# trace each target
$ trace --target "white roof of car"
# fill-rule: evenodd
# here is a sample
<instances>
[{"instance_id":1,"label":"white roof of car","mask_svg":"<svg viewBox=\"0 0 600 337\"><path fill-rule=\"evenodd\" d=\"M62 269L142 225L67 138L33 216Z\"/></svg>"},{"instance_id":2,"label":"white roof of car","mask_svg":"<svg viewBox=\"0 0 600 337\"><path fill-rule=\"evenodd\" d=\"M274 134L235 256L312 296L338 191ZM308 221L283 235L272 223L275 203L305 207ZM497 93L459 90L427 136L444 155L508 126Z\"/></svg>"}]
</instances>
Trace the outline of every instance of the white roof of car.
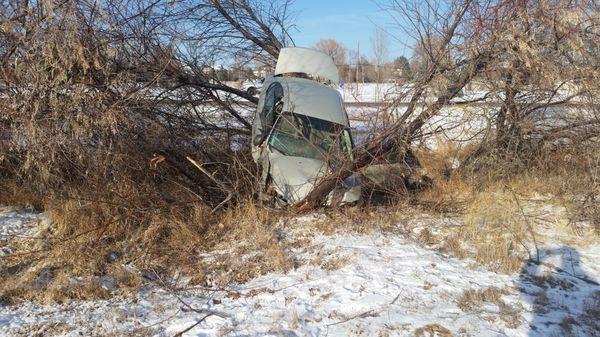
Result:
<instances>
[{"instance_id":1,"label":"white roof of car","mask_svg":"<svg viewBox=\"0 0 600 337\"><path fill-rule=\"evenodd\" d=\"M276 77L275 80L283 85L284 93L284 102L283 111L291 112L321 119L341 124L345 126L349 126L347 114L344 108L342 99L338 91L323 84L307 79L288 77Z\"/></svg>"}]
</instances>

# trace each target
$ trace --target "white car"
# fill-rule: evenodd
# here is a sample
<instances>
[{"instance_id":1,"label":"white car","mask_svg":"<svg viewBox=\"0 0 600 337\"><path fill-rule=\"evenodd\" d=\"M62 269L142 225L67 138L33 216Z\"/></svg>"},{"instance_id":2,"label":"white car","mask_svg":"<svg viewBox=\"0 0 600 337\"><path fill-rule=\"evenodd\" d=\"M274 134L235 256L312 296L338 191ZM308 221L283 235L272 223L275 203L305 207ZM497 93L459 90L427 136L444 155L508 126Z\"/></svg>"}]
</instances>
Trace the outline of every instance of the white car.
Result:
<instances>
[{"instance_id":1,"label":"white car","mask_svg":"<svg viewBox=\"0 0 600 337\"><path fill-rule=\"evenodd\" d=\"M312 189L318 180L333 170L341 163L352 159L353 142L349 126L349 120L339 92L327 83L338 83L338 72L332 58L315 50L300 48L283 48L280 53L274 75L265 79L254 118L252 134L252 151L254 159L258 166L261 178L261 198L274 198L277 204L294 204L303 199ZM358 201L361 193L360 180L354 175L345 180L329 195L328 202L338 204Z\"/></svg>"},{"instance_id":2,"label":"white car","mask_svg":"<svg viewBox=\"0 0 600 337\"><path fill-rule=\"evenodd\" d=\"M247 80L241 83L240 89L244 90L245 91L249 94L253 96L255 96L259 94L261 90L264 83L264 79L260 78L261 79L251 80Z\"/></svg>"}]
</instances>

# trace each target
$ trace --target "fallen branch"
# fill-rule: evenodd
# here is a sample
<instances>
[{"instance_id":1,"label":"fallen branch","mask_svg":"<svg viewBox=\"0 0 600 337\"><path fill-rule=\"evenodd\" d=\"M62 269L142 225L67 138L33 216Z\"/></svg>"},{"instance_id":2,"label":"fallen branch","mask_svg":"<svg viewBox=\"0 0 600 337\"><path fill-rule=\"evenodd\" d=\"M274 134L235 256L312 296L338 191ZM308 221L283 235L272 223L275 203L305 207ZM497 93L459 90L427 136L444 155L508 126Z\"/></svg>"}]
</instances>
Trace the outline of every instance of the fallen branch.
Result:
<instances>
[{"instance_id":1,"label":"fallen branch","mask_svg":"<svg viewBox=\"0 0 600 337\"><path fill-rule=\"evenodd\" d=\"M199 164L194 160L188 156L186 156L186 159L192 163L199 170L208 177L219 186L222 190L227 192L227 197L212 210L211 213L213 213L218 209L228 202L230 201L234 194L232 190L223 183L215 178L212 174L205 169Z\"/></svg>"}]
</instances>

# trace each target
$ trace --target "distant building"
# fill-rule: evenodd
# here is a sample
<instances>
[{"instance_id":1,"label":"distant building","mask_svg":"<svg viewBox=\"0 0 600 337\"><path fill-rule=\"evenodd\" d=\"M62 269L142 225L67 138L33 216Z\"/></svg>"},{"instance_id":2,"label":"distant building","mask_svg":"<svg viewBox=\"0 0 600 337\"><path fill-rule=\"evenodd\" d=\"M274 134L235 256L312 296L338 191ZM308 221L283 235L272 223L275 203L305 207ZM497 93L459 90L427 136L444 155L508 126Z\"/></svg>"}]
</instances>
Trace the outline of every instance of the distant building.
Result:
<instances>
[{"instance_id":1,"label":"distant building","mask_svg":"<svg viewBox=\"0 0 600 337\"><path fill-rule=\"evenodd\" d=\"M268 76L273 73L274 69L272 67L268 66L259 66L251 70L253 74L256 78L264 78Z\"/></svg>"}]
</instances>

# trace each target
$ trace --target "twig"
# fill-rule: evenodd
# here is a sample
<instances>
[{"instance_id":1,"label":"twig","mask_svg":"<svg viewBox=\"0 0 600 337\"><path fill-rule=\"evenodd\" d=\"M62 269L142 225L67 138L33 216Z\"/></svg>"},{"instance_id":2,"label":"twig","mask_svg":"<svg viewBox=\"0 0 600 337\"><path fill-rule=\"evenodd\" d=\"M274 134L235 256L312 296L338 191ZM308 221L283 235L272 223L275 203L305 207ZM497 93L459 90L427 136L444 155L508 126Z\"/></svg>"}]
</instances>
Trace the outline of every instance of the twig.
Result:
<instances>
[{"instance_id":1,"label":"twig","mask_svg":"<svg viewBox=\"0 0 600 337\"><path fill-rule=\"evenodd\" d=\"M371 316L375 316L372 314L378 310L376 309L371 309L369 310L356 315L352 316L340 321L333 323L327 324L327 327L336 325L344 323L357 318L362 318Z\"/></svg>"},{"instance_id":2,"label":"twig","mask_svg":"<svg viewBox=\"0 0 600 337\"><path fill-rule=\"evenodd\" d=\"M518 199L514 190L507 185L506 186L511 192L514 199L524 219L528 229L531 235L536 253L536 263L540 263L539 249L538 246L536 238L534 234L533 228ZM531 253L530 255L529 253L530 257L531 259Z\"/></svg>"},{"instance_id":3,"label":"twig","mask_svg":"<svg viewBox=\"0 0 600 337\"><path fill-rule=\"evenodd\" d=\"M199 309L195 308L188 303L184 301L181 297L173 292L171 293L176 297L178 301L182 303L186 309L182 308L182 311L188 311L195 312L201 314L208 314L217 316L223 318L229 318L229 316L225 313L220 312L211 310Z\"/></svg>"},{"instance_id":4,"label":"twig","mask_svg":"<svg viewBox=\"0 0 600 337\"><path fill-rule=\"evenodd\" d=\"M396 303L396 302L399 298L401 294L401 292L399 292L392 301L388 304L380 308L376 308L368 310L359 314L352 316L340 321L333 323L327 324L327 327L336 325L344 323L357 318L372 317L378 314L386 308Z\"/></svg>"},{"instance_id":5,"label":"twig","mask_svg":"<svg viewBox=\"0 0 600 337\"><path fill-rule=\"evenodd\" d=\"M185 333L189 331L200 324L201 323L207 318L215 314L213 313L209 313L203 317L195 323L187 328L181 331L174 335L174 337L180 337Z\"/></svg>"},{"instance_id":6,"label":"twig","mask_svg":"<svg viewBox=\"0 0 600 337\"><path fill-rule=\"evenodd\" d=\"M204 174L207 176L214 182L224 191L228 193L227 197L213 209L211 213L213 213L218 209L225 204L230 201L233 196L233 191L220 181L215 178L212 174L205 169L199 164L194 160L188 156L185 158L189 161Z\"/></svg>"}]
</instances>

